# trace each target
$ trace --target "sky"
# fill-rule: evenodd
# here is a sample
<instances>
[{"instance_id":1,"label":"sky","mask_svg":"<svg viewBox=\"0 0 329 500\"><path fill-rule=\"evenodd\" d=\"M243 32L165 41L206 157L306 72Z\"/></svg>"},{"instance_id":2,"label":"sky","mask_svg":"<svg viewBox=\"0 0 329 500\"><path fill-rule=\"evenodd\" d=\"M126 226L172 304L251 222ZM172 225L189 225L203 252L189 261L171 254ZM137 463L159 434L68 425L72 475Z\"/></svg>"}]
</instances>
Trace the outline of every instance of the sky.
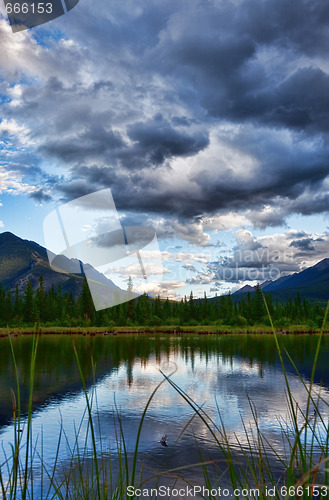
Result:
<instances>
[{"instance_id":1,"label":"sky","mask_svg":"<svg viewBox=\"0 0 329 500\"><path fill-rule=\"evenodd\" d=\"M11 30L3 4L0 0L0 211L1 229L44 245L43 221L52 210L82 196L110 188L122 224L152 227L156 233L163 263L150 269L151 279L145 284L134 273L134 268L117 263L107 276L122 287L131 275L136 290L178 299L193 292L193 296L212 296L236 290L246 283L254 284L302 270L328 256L329 166L329 4L321 0L162 0L158 3L147 0L82 0L70 12L42 26L16 33Z\"/></svg>"}]
</instances>

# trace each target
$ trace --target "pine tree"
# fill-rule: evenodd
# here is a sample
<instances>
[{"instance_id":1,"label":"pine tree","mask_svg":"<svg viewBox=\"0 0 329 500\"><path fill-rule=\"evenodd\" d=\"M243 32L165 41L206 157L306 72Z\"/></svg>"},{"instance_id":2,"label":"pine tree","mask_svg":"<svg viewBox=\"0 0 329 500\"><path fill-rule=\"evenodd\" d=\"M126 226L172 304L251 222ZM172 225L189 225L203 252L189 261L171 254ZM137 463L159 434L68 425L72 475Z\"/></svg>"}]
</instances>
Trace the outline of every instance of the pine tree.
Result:
<instances>
[{"instance_id":1,"label":"pine tree","mask_svg":"<svg viewBox=\"0 0 329 500\"><path fill-rule=\"evenodd\" d=\"M189 318L190 320L194 320L195 318L195 311L194 302L193 293L192 289L190 294L189 301Z\"/></svg>"},{"instance_id":2,"label":"pine tree","mask_svg":"<svg viewBox=\"0 0 329 500\"><path fill-rule=\"evenodd\" d=\"M1 325L2 323L5 327L4 311L5 307L5 292L1 285L0 286L0 317Z\"/></svg>"},{"instance_id":3,"label":"pine tree","mask_svg":"<svg viewBox=\"0 0 329 500\"><path fill-rule=\"evenodd\" d=\"M259 283L258 283L255 290L254 295L252 302L252 319L257 322L261 321L263 317L265 314L265 307L263 298L261 290Z\"/></svg>"},{"instance_id":4,"label":"pine tree","mask_svg":"<svg viewBox=\"0 0 329 500\"><path fill-rule=\"evenodd\" d=\"M15 294L13 309L13 317L15 321L15 324L19 325L22 321L22 302L21 298L19 294L19 289L17 284L16 283Z\"/></svg>"},{"instance_id":5,"label":"pine tree","mask_svg":"<svg viewBox=\"0 0 329 500\"><path fill-rule=\"evenodd\" d=\"M94 316L95 312L95 310L92 298L86 277L84 277L84 280L82 292L80 298L81 308L81 312L83 319L87 321L90 324Z\"/></svg>"},{"instance_id":6,"label":"pine tree","mask_svg":"<svg viewBox=\"0 0 329 500\"><path fill-rule=\"evenodd\" d=\"M43 277L41 274L38 280L39 281L39 285L36 292L35 302L36 308L36 312L38 319L42 322L46 321L47 319L46 302L44 288L44 284Z\"/></svg>"},{"instance_id":7,"label":"pine tree","mask_svg":"<svg viewBox=\"0 0 329 500\"><path fill-rule=\"evenodd\" d=\"M233 316L233 302L231 294L231 291L229 291L229 293L227 297L227 315L226 320L227 324L230 324L232 320Z\"/></svg>"},{"instance_id":8,"label":"pine tree","mask_svg":"<svg viewBox=\"0 0 329 500\"><path fill-rule=\"evenodd\" d=\"M35 318L34 301L34 295L32 285L30 279L28 279L28 280L24 294L24 319L26 323L31 323L33 322Z\"/></svg>"},{"instance_id":9,"label":"pine tree","mask_svg":"<svg viewBox=\"0 0 329 500\"><path fill-rule=\"evenodd\" d=\"M127 306L127 317L129 318L130 322L134 322L136 318L136 304L134 299L133 290L133 282L131 277L130 275L128 279L127 292L128 303Z\"/></svg>"},{"instance_id":10,"label":"pine tree","mask_svg":"<svg viewBox=\"0 0 329 500\"><path fill-rule=\"evenodd\" d=\"M11 319L12 311L11 296L11 292L9 288L5 297L4 303L4 307L3 318L6 324L9 325Z\"/></svg>"},{"instance_id":11,"label":"pine tree","mask_svg":"<svg viewBox=\"0 0 329 500\"><path fill-rule=\"evenodd\" d=\"M167 298L163 305L162 311L163 323L166 324L170 324L171 320L172 313L170 303L168 298Z\"/></svg>"},{"instance_id":12,"label":"pine tree","mask_svg":"<svg viewBox=\"0 0 329 500\"><path fill-rule=\"evenodd\" d=\"M149 307L149 300L146 294L144 294L138 298L138 300L136 308L136 318L139 325L142 325L146 323L146 321L150 314Z\"/></svg>"}]
</instances>

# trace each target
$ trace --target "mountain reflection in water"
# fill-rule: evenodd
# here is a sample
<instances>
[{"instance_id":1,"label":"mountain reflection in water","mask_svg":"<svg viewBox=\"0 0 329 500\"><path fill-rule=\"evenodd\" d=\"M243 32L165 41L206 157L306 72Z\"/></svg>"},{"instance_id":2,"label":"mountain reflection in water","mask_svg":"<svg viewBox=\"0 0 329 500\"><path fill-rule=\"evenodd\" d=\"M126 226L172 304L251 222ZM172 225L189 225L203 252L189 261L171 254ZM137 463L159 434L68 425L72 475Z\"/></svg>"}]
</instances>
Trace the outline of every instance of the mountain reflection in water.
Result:
<instances>
[{"instance_id":1,"label":"mountain reflection in water","mask_svg":"<svg viewBox=\"0 0 329 500\"><path fill-rule=\"evenodd\" d=\"M153 390L163 379L160 369L167 374L174 372L171 379L199 405L217 426L224 425L227 436L233 443L238 439L242 447L249 448L245 427L251 433L255 425L253 412L256 408L258 425L271 447L283 456L286 452L282 438L282 429L290 419L287 410L284 378L276 352L272 336L249 335L227 336L192 336L125 335L112 337L42 336L39 341L34 396L33 433L35 437L42 435L44 460L49 466L54 461L61 427L65 432L66 439L61 445L60 455L63 468L71 459L68 443L73 450L76 438L83 449L87 432L87 418L83 417L86 405L73 349L75 343L90 395L94 389L93 413L97 421L95 426L97 446L114 458L118 450L117 438L118 424L117 414L120 415L128 455L133 455L139 423L144 409ZM166 380L158 389L148 409L142 430L139 447L139 458L150 475L158 469L169 469L200 463L200 453L206 460L216 460L216 471L225 470L225 462L208 429L178 392ZM1 343L0 434L4 452L10 455L10 444L13 440L12 415L10 388L15 388L16 384L8 339L2 339ZM317 340L315 336L286 336L280 340L292 356L305 381L309 379ZM22 410L27 406L29 372L29 354L32 344L30 336L13 339L22 388ZM329 339L324 337L313 390L321 393L323 399L329 402L329 369L326 361L329 350ZM287 360L289 383L296 403L303 411L306 407L307 396L304 386ZM201 467L186 468L183 475L197 482L203 482ZM323 418L328 421L329 413L324 403L321 407ZM161 446L160 441L166 433L168 447ZM91 356L96 367L94 377L92 371ZM274 464L280 474L279 464ZM77 429L81 423L78 439Z\"/></svg>"}]
</instances>

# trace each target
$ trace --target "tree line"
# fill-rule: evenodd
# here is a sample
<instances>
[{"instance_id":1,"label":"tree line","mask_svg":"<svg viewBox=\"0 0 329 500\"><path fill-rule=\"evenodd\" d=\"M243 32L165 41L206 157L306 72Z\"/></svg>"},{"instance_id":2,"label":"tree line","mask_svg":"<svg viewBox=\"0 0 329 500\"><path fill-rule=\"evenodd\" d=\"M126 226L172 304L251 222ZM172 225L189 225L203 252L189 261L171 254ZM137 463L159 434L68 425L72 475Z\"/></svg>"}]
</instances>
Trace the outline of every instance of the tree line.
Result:
<instances>
[{"instance_id":1,"label":"tree line","mask_svg":"<svg viewBox=\"0 0 329 500\"><path fill-rule=\"evenodd\" d=\"M18 327L35 325L72 327L77 326L103 326L107 327L116 326L150 326L173 325L177 326L218 325L225 325L241 327L263 324L268 325L269 321L260 287L257 285L255 292L239 297L239 301L234 300L230 294L209 299L205 293L203 299L194 299L192 292L189 297L179 301L164 300L159 297L151 299L145 294L136 299L130 300L111 308L96 312L86 279L84 279L81 294L75 299L72 293L63 293L61 285L45 290L43 278L41 275L37 289L33 290L31 282L27 282L22 295L17 286L14 295L10 290L6 291L0 284L0 327ZM286 303L274 303L270 294L264 295L272 318L276 326L280 328L287 327L292 324L305 324L312 328L317 328L321 326L324 314L324 306L301 298L298 292L294 299L290 298ZM127 298L131 292L131 279L128 283Z\"/></svg>"}]
</instances>

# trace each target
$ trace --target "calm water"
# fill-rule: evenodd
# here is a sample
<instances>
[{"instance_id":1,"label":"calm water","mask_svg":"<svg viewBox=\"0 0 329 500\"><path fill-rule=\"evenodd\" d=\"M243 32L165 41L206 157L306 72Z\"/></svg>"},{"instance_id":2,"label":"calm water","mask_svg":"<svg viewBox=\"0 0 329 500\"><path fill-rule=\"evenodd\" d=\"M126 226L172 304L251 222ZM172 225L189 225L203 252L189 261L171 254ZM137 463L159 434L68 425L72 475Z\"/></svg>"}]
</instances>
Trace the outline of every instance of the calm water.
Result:
<instances>
[{"instance_id":1,"label":"calm water","mask_svg":"<svg viewBox=\"0 0 329 500\"><path fill-rule=\"evenodd\" d=\"M132 336L107 337L47 336L39 339L34 395L33 438L37 440L36 451L42 455L49 468L54 461L61 428L63 437L60 448L60 467L63 471L69 465L76 442L83 449L87 433L87 421L84 414L86 406L73 349L73 342L77 348L90 395L94 394L93 413L96 418L96 441L101 456L111 456L114 465L118 450L116 434L118 427L117 414L121 419L129 458L133 454L138 426L142 413L153 390L164 378L161 371L167 374L173 373L172 380L196 402L218 426L224 425L228 438L234 442L238 438L242 446L247 447L247 438L242 420L248 431L255 427L253 408L257 413L258 425L271 446L284 457L286 442L282 435L289 417L287 410L284 379L272 337L255 335L244 336ZM222 475L225 482L225 463L209 432L180 394L166 380L158 389L148 409L143 427L139 448L139 464L144 463L146 474L190 464L182 474L197 484L204 484L201 467L194 465L200 462L200 454L206 459L216 460L216 466L211 473L216 481ZM10 453L10 445L13 441L12 408L10 388L15 389L16 384L8 339L1 339L0 379L0 418L1 464ZM292 356L305 381L309 380L317 340L316 336L285 336L279 339ZM29 372L29 355L32 344L32 337L22 336L13 340L20 376L22 392L22 410L27 408ZM324 337L314 387L329 403L329 337ZM306 410L306 389L287 360L290 385L297 406ZM35 465L36 493L40 467L36 452ZM273 467L279 476L283 471L273 457ZM322 403L322 415L327 422L329 414L327 407ZM169 447L163 447L159 442L165 433ZM87 454L91 455L91 442L87 437ZM91 357L96 367L93 376ZM24 418L21 426L24 440Z\"/></svg>"}]
</instances>

